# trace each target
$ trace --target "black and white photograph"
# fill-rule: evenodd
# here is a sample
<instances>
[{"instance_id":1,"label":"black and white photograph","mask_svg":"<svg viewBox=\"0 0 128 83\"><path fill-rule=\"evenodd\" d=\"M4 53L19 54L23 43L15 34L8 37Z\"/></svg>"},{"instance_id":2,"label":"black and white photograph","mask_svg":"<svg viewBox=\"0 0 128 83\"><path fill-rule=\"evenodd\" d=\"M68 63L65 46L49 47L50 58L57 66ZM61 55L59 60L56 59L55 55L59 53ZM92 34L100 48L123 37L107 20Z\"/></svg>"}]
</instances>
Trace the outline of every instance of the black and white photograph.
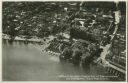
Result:
<instances>
[{"instance_id":1,"label":"black and white photograph","mask_svg":"<svg viewBox=\"0 0 128 83\"><path fill-rule=\"evenodd\" d=\"M43 81L71 81L69 82L75 81L79 81L81 82L86 81L90 81L94 82L97 81L101 81L110 82L108 81L117 82L126 82L127 78L127 46L126 42L127 34L127 30L126 26L127 22L126 1L83 1L85 0L79 1L64 1L59 1L2 1L2 35L2 81Z\"/></svg>"}]
</instances>

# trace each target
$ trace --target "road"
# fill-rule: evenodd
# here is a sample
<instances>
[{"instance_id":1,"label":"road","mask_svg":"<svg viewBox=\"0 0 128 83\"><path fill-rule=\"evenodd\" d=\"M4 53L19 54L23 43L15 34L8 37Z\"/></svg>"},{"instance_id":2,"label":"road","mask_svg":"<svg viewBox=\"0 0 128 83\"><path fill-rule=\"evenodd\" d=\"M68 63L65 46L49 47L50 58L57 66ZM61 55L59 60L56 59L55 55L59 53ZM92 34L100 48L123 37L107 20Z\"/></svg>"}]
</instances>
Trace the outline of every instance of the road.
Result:
<instances>
[{"instance_id":1,"label":"road","mask_svg":"<svg viewBox=\"0 0 128 83\"><path fill-rule=\"evenodd\" d=\"M9 44L8 42L4 42L2 52L3 52L2 55L2 79L5 81L55 81L72 80L110 80L107 78L98 79L90 78L92 79L85 77L88 76L92 75L94 76L103 75L107 75L107 74L103 68L97 67L97 65L92 65L90 69L89 68L90 72L86 72L88 71L82 69L81 67L77 67L73 65L70 63L65 63L63 64L59 62L59 60L58 56L53 56L36 48L35 47L33 44L24 45L26 44L18 42L13 42L13 44ZM77 76L81 76L82 77L77 77Z\"/></svg>"}]
</instances>

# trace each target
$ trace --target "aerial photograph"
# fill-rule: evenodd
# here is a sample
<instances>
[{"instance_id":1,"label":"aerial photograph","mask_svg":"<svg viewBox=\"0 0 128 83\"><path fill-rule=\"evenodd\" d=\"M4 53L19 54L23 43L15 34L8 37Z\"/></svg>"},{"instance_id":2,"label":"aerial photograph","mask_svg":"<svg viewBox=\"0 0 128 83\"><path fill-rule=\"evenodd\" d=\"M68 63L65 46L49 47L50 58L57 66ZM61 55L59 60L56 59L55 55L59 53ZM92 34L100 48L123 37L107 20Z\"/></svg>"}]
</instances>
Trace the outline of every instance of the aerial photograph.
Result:
<instances>
[{"instance_id":1,"label":"aerial photograph","mask_svg":"<svg viewBox=\"0 0 128 83\"><path fill-rule=\"evenodd\" d=\"M126 1L66 1L2 1L2 19L1 17L2 23L2 81L62 81L101 81L126 82L126 60L127 62L126 52Z\"/></svg>"}]
</instances>

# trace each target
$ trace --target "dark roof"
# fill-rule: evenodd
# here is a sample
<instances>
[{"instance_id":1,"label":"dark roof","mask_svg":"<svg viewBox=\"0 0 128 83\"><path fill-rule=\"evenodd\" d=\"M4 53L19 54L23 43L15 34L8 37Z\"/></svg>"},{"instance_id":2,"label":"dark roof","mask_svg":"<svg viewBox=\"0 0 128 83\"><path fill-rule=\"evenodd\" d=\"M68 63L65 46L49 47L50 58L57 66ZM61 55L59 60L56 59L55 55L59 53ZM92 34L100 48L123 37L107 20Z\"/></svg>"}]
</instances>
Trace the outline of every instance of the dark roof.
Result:
<instances>
[{"instance_id":1,"label":"dark roof","mask_svg":"<svg viewBox=\"0 0 128 83\"><path fill-rule=\"evenodd\" d=\"M84 2L82 6L85 7L98 8L105 8L110 9L115 11L117 8L116 7L116 3L114 2L104 2L106 1L102 2L104 1L100 2L102 1L99 1L95 2ZM120 11L125 12L126 8L126 2L119 2L119 5L118 3L119 10L122 10Z\"/></svg>"}]
</instances>

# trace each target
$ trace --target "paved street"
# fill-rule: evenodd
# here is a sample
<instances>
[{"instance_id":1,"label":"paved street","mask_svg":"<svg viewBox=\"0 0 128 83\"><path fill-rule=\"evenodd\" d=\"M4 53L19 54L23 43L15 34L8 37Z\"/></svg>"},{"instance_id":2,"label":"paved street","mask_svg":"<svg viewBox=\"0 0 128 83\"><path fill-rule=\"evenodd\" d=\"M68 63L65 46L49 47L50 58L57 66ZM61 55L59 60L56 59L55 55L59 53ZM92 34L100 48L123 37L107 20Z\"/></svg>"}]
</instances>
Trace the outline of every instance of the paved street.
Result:
<instances>
[{"instance_id":1,"label":"paved street","mask_svg":"<svg viewBox=\"0 0 128 83\"><path fill-rule=\"evenodd\" d=\"M70 63L65 63L63 64L59 62L59 58L56 56L52 56L46 53L47 52L42 52L42 51L36 48L35 47L34 45L30 44L26 45L22 43L17 42L13 42L13 44L12 45L6 42L3 46L3 80L8 81L42 81L46 80L47 81L65 80L80 80L80 79L66 79L68 78L63 76L67 75L65 76L80 76L85 75L83 76L88 76L89 74L88 72L79 67L76 67L74 66ZM93 68L96 66L92 66L90 70L92 75L97 75L101 73L102 75L104 72L104 70L97 69ZM90 80L88 79L84 79L82 77L81 80Z\"/></svg>"}]
</instances>

